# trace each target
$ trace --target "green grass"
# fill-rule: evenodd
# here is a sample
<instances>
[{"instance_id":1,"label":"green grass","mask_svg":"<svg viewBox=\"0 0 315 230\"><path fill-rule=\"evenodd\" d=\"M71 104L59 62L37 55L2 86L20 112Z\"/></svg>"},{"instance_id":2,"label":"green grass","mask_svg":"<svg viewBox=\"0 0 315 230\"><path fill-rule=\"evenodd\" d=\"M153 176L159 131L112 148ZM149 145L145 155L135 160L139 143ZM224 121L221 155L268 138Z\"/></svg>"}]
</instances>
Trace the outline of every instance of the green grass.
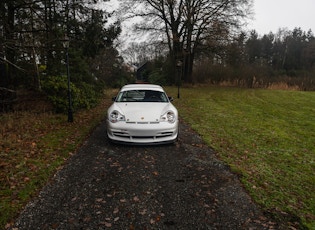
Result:
<instances>
[{"instance_id":1,"label":"green grass","mask_svg":"<svg viewBox=\"0 0 315 230\"><path fill-rule=\"evenodd\" d=\"M219 157L230 165L233 171L241 175L242 182L255 201L261 205L265 210L275 213L286 213L301 218L304 224L311 229L315 229L315 128L315 92L259 90L228 88L199 87L197 88L182 88L180 100L175 99L174 104L178 107L181 117L202 135L206 143L215 149ZM0 146L0 230L16 216L27 202L47 181L53 174L76 149L82 142L89 132L103 118L112 93L95 109L75 114L75 121L72 125L66 122L66 116L47 114L17 113L0 115L0 138L2 142ZM169 95L177 96L177 88L168 88Z\"/></svg>"},{"instance_id":2,"label":"green grass","mask_svg":"<svg viewBox=\"0 0 315 230\"><path fill-rule=\"evenodd\" d=\"M256 202L260 204L264 209L273 213L287 213L290 217L294 216L300 218L304 224L311 229L315 229L315 92L248 89L242 89L223 87L193 87L191 88L182 88L180 91L181 99L175 99L174 104L178 107L181 117L193 127L203 138L207 144L215 149L220 159L230 165L232 170L241 175L241 179L245 187ZM167 88L168 93L173 96L177 95L177 88Z\"/></svg>"}]
</instances>

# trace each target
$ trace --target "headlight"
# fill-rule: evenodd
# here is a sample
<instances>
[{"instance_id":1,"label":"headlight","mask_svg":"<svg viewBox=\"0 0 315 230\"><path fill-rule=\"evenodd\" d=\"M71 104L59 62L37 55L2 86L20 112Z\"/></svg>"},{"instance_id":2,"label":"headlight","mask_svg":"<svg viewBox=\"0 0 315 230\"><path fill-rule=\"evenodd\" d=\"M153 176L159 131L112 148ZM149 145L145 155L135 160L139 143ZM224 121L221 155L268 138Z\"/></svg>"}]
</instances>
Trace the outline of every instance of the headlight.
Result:
<instances>
[{"instance_id":1,"label":"headlight","mask_svg":"<svg viewBox=\"0 0 315 230\"><path fill-rule=\"evenodd\" d=\"M116 110L115 110L111 112L109 116L109 121L113 123L115 123L121 121L125 121L125 116L121 114L121 113Z\"/></svg>"},{"instance_id":2,"label":"headlight","mask_svg":"<svg viewBox=\"0 0 315 230\"><path fill-rule=\"evenodd\" d=\"M166 113L161 116L160 120L163 121L168 121L170 123L174 123L176 120L176 116L174 112L172 111L167 111Z\"/></svg>"}]
</instances>

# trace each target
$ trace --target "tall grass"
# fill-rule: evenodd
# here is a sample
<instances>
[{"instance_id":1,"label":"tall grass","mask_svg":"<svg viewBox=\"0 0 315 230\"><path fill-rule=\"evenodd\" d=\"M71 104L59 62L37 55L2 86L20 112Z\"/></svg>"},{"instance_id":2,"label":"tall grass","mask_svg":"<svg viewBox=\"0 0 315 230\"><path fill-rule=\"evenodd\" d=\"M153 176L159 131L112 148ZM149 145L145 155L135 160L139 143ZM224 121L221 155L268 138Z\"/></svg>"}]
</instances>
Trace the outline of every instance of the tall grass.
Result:
<instances>
[{"instance_id":1,"label":"tall grass","mask_svg":"<svg viewBox=\"0 0 315 230\"><path fill-rule=\"evenodd\" d=\"M275 213L281 213L288 216L300 218L304 224L315 230L315 92L250 89L242 89L227 87L199 87L197 88L182 88L180 92L181 98L173 102L179 109L181 117L191 125L203 138L207 144L214 148L221 159L230 165L233 171L241 175L241 180L250 194L265 210ZM169 94L177 95L176 89L170 87Z\"/></svg>"}]
</instances>

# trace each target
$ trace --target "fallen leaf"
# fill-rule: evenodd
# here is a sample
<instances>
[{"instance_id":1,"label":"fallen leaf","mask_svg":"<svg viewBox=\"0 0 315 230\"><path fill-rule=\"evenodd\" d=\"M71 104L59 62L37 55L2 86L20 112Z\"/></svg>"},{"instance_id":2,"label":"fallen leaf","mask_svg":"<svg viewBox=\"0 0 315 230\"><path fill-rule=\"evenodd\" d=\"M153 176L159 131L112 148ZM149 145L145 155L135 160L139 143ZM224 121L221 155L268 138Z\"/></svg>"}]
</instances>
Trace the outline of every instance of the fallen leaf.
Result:
<instances>
[{"instance_id":1,"label":"fallen leaf","mask_svg":"<svg viewBox=\"0 0 315 230\"><path fill-rule=\"evenodd\" d=\"M105 225L105 226L110 228L111 226L112 228L112 224L108 222L103 222L101 223Z\"/></svg>"},{"instance_id":2,"label":"fallen leaf","mask_svg":"<svg viewBox=\"0 0 315 230\"><path fill-rule=\"evenodd\" d=\"M158 215L156 218L156 222L159 222L161 220L161 216Z\"/></svg>"},{"instance_id":3,"label":"fallen leaf","mask_svg":"<svg viewBox=\"0 0 315 230\"><path fill-rule=\"evenodd\" d=\"M117 209L116 207L113 212L115 214L117 214L119 211L118 207Z\"/></svg>"},{"instance_id":4,"label":"fallen leaf","mask_svg":"<svg viewBox=\"0 0 315 230\"><path fill-rule=\"evenodd\" d=\"M144 215L147 213L147 209L143 209L142 211L139 211L139 214Z\"/></svg>"}]
</instances>

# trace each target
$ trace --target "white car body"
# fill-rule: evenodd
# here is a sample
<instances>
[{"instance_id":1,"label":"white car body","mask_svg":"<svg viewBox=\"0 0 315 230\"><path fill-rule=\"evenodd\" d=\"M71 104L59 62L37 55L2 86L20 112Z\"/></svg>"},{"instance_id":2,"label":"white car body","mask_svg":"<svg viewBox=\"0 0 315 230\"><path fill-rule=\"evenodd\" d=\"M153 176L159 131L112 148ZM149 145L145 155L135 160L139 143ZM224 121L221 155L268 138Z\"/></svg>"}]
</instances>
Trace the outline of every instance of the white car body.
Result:
<instances>
[{"instance_id":1,"label":"white car body","mask_svg":"<svg viewBox=\"0 0 315 230\"><path fill-rule=\"evenodd\" d=\"M114 102L109 108L107 112L107 134L110 140L116 142L120 142L138 144L157 144L175 142L178 136L178 111L172 104L170 100L161 86L149 84L131 84L122 87L116 98L113 98Z\"/></svg>"}]
</instances>

